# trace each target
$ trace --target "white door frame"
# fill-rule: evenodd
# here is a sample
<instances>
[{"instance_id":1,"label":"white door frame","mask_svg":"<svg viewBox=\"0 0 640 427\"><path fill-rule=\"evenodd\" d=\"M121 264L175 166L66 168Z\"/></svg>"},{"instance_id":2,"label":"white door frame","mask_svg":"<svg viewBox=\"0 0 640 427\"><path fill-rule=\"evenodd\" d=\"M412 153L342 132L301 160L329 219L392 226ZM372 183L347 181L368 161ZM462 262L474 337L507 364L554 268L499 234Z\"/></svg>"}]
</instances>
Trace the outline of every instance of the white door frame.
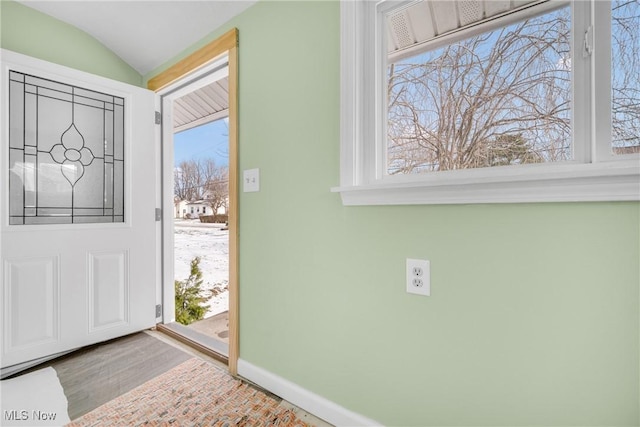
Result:
<instances>
[{"instance_id":1,"label":"white door frame","mask_svg":"<svg viewBox=\"0 0 640 427\"><path fill-rule=\"evenodd\" d=\"M225 55L194 73L178 80L157 93L160 97L162 120L162 170L161 174L162 190L162 211L163 215L162 228L162 279L160 284L162 299L162 323L170 323L175 321L174 279L175 281L174 264L175 259L174 250L174 210L173 177L174 163L173 140L174 133L173 126L173 105L175 100L185 95L222 79L228 76L228 56Z\"/></svg>"}]
</instances>

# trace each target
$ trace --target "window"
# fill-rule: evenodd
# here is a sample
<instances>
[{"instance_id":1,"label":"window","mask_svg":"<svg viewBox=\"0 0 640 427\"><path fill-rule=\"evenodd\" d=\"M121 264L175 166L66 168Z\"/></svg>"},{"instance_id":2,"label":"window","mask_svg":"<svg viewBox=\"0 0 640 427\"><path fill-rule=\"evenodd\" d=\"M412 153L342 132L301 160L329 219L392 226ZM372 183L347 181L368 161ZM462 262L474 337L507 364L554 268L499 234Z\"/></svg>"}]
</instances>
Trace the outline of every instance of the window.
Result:
<instances>
[{"instance_id":1,"label":"window","mask_svg":"<svg viewBox=\"0 0 640 427\"><path fill-rule=\"evenodd\" d=\"M386 173L390 175L572 160L571 133L570 6L556 10L448 44L442 47L397 60L389 59L387 69L387 122ZM404 15L408 11L401 11L387 18L392 23L395 16ZM400 23L397 33L403 29Z\"/></svg>"},{"instance_id":2,"label":"window","mask_svg":"<svg viewBox=\"0 0 640 427\"><path fill-rule=\"evenodd\" d=\"M612 145L614 155L620 155L640 152L640 11L640 2L636 0L616 0L611 3L611 47L612 121Z\"/></svg>"},{"instance_id":3,"label":"window","mask_svg":"<svg viewBox=\"0 0 640 427\"><path fill-rule=\"evenodd\" d=\"M404 2L342 2L341 186L333 190L341 193L344 204L387 204L625 200L640 200L640 51L640 7L637 1L590 2L546 1L498 2L461 1L439 2L424 0Z\"/></svg>"},{"instance_id":4,"label":"window","mask_svg":"<svg viewBox=\"0 0 640 427\"><path fill-rule=\"evenodd\" d=\"M9 140L9 225L104 223L123 223L125 219L124 173L125 169L125 98L95 91L12 70L9 74L8 90L9 96L8 132Z\"/></svg>"}]
</instances>

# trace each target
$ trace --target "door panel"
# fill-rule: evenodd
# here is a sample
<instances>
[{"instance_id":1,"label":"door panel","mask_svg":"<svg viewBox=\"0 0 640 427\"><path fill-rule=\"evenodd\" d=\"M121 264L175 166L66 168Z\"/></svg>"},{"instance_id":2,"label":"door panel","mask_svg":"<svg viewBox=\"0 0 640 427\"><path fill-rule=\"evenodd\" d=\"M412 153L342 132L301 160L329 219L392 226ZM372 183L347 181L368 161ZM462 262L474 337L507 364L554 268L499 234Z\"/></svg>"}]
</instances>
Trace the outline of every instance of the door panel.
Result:
<instances>
[{"instance_id":1,"label":"door panel","mask_svg":"<svg viewBox=\"0 0 640 427\"><path fill-rule=\"evenodd\" d=\"M58 320L59 306L59 283L57 274L59 262L58 257L31 258L25 258L21 260L6 260L5 265L6 271L5 290L6 300L11 310L15 313L8 321L7 328L9 333L8 342L8 350L12 350L40 344L48 344L58 341L59 324Z\"/></svg>"},{"instance_id":2,"label":"door panel","mask_svg":"<svg viewBox=\"0 0 640 427\"><path fill-rule=\"evenodd\" d=\"M101 329L128 323L130 298L128 290L129 277L128 258L128 251L122 249L121 251L97 253L88 253L89 287L89 327L91 332Z\"/></svg>"},{"instance_id":3,"label":"door panel","mask_svg":"<svg viewBox=\"0 0 640 427\"><path fill-rule=\"evenodd\" d=\"M5 367L102 341L150 327L155 324L156 260L155 206L156 201L154 105L155 93L146 90L2 50L2 131L0 147L0 193L2 197L0 251L2 278L0 329L2 336L1 367Z\"/></svg>"}]
</instances>

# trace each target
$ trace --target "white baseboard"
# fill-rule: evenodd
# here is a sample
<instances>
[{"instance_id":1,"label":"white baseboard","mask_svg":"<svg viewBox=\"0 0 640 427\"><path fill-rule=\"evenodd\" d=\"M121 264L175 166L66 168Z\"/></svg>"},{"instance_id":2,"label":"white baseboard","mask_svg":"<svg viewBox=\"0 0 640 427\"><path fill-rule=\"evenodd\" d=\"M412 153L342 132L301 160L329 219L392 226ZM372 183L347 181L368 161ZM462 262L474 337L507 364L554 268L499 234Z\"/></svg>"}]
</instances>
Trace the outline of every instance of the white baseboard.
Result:
<instances>
[{"instance_id":1,"label":"white baseboard","mask_svg":"<svg viewBox=\"0 0 640 427\"><path fill-rule=\"evenodd\" d=\"M241 359L238 359L238 374L274 394L316 416L336 426L381 426L381 424L375 421L353 412L331 401L303 388L296 384Z\"/></svg>"}]
</instances>

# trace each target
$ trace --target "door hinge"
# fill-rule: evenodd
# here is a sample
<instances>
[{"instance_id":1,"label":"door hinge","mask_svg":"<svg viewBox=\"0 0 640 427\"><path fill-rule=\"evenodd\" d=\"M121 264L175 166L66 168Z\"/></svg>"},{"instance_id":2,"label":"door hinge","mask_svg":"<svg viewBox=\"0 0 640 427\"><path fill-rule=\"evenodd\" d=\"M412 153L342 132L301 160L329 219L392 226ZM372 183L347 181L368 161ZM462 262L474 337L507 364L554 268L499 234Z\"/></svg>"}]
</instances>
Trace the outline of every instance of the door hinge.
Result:
<instances>
[{"instance_id":1,"label":"door hinge","mask_svg":"<svg viewBox=\"0 0 640 427\"><path fill-rule=\"evenodd\" d=\"M584 44L583 57L586 58L591 56L593 52L594 48L593 28L594 27L590 26L585 30L584 35Z\"/></svg>"},{"instance_id":2,"label":"door hinge","mask_svg":"<svg viewBox=\"0 0 640 427\"><path fill-rule=\"evenodd\" d=\"M162 220L162 209L160 208L156 208L155 211L155 221L157 222Z\"/></svg>"},{"instance_id":3,"label":"door hinge","mask_svg":"<svg viewBox=\"0 0 640 427\"><path fill-rule=\"evenodd\" d=\"M162 306L163 305L159 304L157 305L156 306L156 318L158 318L162 317Z\"/></svg>"},{"instance_id":4,"label":"door hinge","mask_svg":"<svg viewBox=\"0 0 640 427\"><path fill-rule=\"evenodd\" d=\"M161 112L156 111L155 114L155 124L160 125L162 122L162 116Z\"/></svg>"}]
</instances>

